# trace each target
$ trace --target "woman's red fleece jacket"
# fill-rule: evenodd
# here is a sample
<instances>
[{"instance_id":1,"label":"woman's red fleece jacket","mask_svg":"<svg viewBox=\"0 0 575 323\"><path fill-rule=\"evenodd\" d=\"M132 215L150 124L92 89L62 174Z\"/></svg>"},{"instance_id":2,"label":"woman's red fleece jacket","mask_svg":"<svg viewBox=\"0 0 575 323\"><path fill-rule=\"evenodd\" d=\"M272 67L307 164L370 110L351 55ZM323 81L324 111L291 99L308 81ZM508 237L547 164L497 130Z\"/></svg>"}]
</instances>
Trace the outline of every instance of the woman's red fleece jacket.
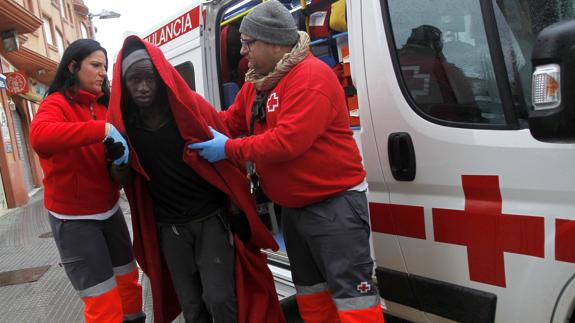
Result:
<instances>
[{"instance_id":1,"label":"woman's red fleece jacket","mask_svg":"<svg viewBox=\"0 0 575 323\"><path fill-rule=\"evenodd\" d=\"M82 215L99 213L111 210L119 199L119 188L111 179L108 172L104 146L102 142L105 136L105 128L107 108L96 102L97 96L88 92L80 91L73 98L73 104L67 101L63 94L56 92L49 95L41 104L31 124L30 141L33 148L39 156L41 165L44 172L44 183L45 191L44 196L46 209L62 214L71 215ZM90 105L93 106L95 121L90 111Z\"/></svg>"}]
</instances>

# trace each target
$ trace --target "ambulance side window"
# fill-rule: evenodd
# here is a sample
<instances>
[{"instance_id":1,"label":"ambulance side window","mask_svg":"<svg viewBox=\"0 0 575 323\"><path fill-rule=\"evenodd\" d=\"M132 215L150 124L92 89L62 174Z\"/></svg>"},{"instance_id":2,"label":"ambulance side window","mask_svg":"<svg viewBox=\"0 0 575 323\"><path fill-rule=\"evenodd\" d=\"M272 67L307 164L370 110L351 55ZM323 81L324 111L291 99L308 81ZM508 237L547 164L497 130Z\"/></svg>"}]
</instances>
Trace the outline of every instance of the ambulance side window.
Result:
<instances>
[{"instance_id":1,"label":"ambulance side window","mask_svg":"<svg viewBox=\"0 0 575 323\"><path fill-rule=\"evenodd\" d=\"M488 45L479 0L444 0L440 1L418 0L388 0L389 13L395 44L395 49L400 67L402 82L406 88L414 108L432 119L450 123L501 125L506 123Z\"/></svg>"},{"instance_id":2,"label":"ambulance side window","mask_svg":"<svg viewBox=\"0 0 575 323\"><path fill-rule=\"evenodd\" d=\"M191 89L195 91L195 76L193 64L189 61L187 61L182 63L175 66L175 68L183 78Z\"/></svg>"},{"instance_id":3,"label":"ambulance side window","mask_svg":"<svg viewBox=\"0 0 575 323\"><path fill-rule=\"evenodd\" d=\"M524 1L518 0L497 0L494 4L494 11L511 89L514 101L524 115L531 105L531 76L533 69L531 62L531 54L538 34L546 27L554 23L575 18L575 3L571 0Z\"/></svg>"}]
</instances>

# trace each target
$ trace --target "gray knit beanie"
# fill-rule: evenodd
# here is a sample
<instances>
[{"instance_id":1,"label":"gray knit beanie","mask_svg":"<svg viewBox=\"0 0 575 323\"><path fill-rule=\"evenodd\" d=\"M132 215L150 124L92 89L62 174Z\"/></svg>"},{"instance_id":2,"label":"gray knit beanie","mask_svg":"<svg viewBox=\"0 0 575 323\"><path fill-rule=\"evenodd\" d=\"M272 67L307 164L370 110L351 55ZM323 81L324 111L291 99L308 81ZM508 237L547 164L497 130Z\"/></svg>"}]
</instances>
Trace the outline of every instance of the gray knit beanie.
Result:
<instances>
[{"instance_id":1,"label":"gray knit beanie","mask_svg":"<svg viewBox=\"0 0 575 323\"><path fill-rule=\"evenodd\" d=\"M276 0L270 0L254 7L252 11L247 14L243 19L239 29L240 33L245 34L267 43L281 45L293 45L298 42L299 36L298 31L293 18L291 14L284 5Z\"/></svg>"},{"instance_id":2,"label":"gray knit beanie","mask_svg":"<svg viewBox=\"0 0 575 323\"><path fill-rule=\"evenodd\" d=\"M145 49L138 49L128 54L122 61L122 74L121 72L122 77L125 77L125 75L130 66L131 66L137 62L146 59L150 59L149 55Z\"/></svg>"}]
</instances>

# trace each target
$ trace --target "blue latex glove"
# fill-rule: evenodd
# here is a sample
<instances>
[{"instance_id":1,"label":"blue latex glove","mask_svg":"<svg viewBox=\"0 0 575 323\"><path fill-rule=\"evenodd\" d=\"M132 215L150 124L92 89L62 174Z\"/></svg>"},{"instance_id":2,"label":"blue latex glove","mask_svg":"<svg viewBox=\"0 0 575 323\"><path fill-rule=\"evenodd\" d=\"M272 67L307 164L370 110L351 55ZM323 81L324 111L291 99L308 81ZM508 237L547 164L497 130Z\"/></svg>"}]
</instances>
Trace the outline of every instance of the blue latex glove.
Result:
<instances>
[{"instance_id":1,"label":"blue latex glove","mask_svg":"<svg viewBox=\"0 0 575 323\"><path fill-rule=\"evenodd\" d=\"M210 127L212 133L214 138L208 141L190 144L189 143L188 148L193 149L199 150L199 154L210 162L213 163L227 158L225 152L225 144L229 138Z\"/></svg>"},{"instance_id":2,"label":"blue latex glove","mask_svg":"<svg viewBox=\"0 0 575 323\"><path fill-rule=\"evenodd\" d=\"M123 145L124 149L123 155L117 159L112 161L114 164L119 165L128 163L129 157L129 149L126 141L124 138L115 127L111 124L109 124L110 126L108 133L105 139L111 139L115 142L119 142Z\"/></svg>"}]
</instances>

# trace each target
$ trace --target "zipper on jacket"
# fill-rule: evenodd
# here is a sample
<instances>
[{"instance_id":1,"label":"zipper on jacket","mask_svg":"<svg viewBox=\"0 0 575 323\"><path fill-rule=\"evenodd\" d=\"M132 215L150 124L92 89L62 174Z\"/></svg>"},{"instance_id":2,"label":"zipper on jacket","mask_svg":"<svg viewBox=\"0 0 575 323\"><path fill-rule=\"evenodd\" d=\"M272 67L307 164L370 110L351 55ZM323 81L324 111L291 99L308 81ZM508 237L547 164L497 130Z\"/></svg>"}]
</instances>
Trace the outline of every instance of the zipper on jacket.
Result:
<instances>
[{"instance_id":1,"label":"zipper on jacket","mask_svg":"<svg viewBox=\"0 0 575 323\"><path fill-rule=\"evenodd\" d=\"M94 121L95 120L97 119L95 114L94 111L93 104L91 101L89 108L91 115Z\"/></svg>"}]
</instances>

